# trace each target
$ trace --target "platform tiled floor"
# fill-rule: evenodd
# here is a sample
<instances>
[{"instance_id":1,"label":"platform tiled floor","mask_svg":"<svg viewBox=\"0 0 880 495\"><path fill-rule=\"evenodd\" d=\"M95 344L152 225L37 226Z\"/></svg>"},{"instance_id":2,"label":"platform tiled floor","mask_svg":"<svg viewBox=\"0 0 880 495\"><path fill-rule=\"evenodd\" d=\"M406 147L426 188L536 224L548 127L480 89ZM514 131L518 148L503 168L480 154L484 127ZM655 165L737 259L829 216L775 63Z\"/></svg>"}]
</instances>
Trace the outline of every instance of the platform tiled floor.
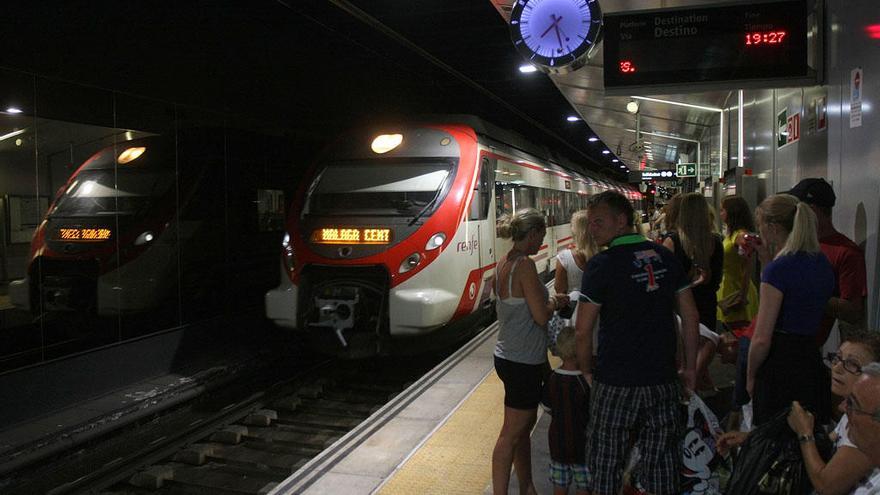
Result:
<instances>
[{"instance_id":1,"label":"platform tiled floor","mask_svg":"<svg viewBox=\"0 0 880 495\"><path fill-rule=\"evenodd\" d=\"M449 418L438 429L400 468L377 493L384 495L413 494L482 494L491 487L491 463L492 451L503 421L503 385L494 370L486 378ZM544 473L536 470L534 474L537 483ZM541 441L533 435L533 446ZM533 464L542 463L536 455ZM551 365L555 366L559 363L554 361Z\"/></svg>"}]
</instances>

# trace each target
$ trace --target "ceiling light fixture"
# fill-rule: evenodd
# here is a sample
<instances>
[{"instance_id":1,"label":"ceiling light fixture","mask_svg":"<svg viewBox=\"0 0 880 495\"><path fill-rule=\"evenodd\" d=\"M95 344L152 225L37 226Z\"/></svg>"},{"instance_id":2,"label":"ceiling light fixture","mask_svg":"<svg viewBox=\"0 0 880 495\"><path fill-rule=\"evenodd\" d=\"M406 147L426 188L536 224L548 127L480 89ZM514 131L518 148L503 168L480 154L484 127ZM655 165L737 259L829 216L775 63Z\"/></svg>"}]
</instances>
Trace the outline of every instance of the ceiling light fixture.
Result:
<instances>
[{"instance_id":1,"label":"ceiling light fixture","mask_svg":"<svg viewBox=\"0 0 880 495\"><path fill-rule=\"evenodd\" d=\"M595 142L599 140L599 138L592 136L593 137L589 137L588 140L590 142Z\"/></svg>"},{"instance_id":2,"label":"ceiling light fixture","mask_svg":"<svg viewBox=\"0 0 880 495\"><path fill-rule=\"evenodd\" d=\"M613 159L612 160L613 163L618 163L619 161L619 159L615 159L617 158Z\"/></svg>"},{"instance_id":3,"label":"ceiling light fixture","mask_svg":"<svg viewBox=\"0 0 880 495\"><path fill-rule=\"evenodd\" d=\"M0 141L3 141L8 139L22 134L26 132L27 128L18 130L2 135L0 135Z\"/></svg>"},{"instance_id":4,"label":"ceiling light fixture","mask_svg":"<svg viewBox=\"0 0 880 495\"><path fill-rule=\"evenodd\" d=\"M519 71L522 73L533 73L537 71L537 69L534 65L528 64L527 64L519 66Z\"/></svg>"},{"instance_id":5,"label":"ceiling light fixture","mask_svg":"<svg viewBox=\"0 0 880 495\"><path fill-rule=\"evenodd\" d=\"M632 100L628 102L626 106L626 110L630 113L635 114L639 112L639 106L638 102Z\"/></svg>"},{"instance_id":6,"label":"ceiling light fixture","mask_svg":"<svg viewBox=\"0 0 880 495\"><path fill-rule=\"evenodd\" d=\"M19 114L24 112L20 109L16 107L8 107L6 110L7 113L14 114Z\"/></svg>"},{"instance_id":7,"label":"ceiling light fixture","mask_svg":"<svg viewBox=\"0 0 880 495\"><path fill-rule=\"evenodd\" d=\"M631 96L632 99L638 100L649 101L672 105L698 109L703 110L717 112L722 112L722 109L718 108L696 105L674 101L660 99L647 97L635 96Z\"/></svg>"},{"instance_id":8,"label":"ceiling light fixture","mask_svg":"<svg viewBox=\"0 0 880 495\"><path fill-rule=\"evenodd\" d=\"M609 154L612 153L608 150L604 150L603 149L602 154Z\"/></svg>"},{"instance_id":9,"label":"ceiling light fixture","mask_svg":"<svg viewBox=\"0 0 880 495\"><path fill-rule=\"evenodd\" d=\"M578 116L571 115L569 116L568 116L566 120L569 122L575 122L581 120Z\"/></svg>"}]
</instances>

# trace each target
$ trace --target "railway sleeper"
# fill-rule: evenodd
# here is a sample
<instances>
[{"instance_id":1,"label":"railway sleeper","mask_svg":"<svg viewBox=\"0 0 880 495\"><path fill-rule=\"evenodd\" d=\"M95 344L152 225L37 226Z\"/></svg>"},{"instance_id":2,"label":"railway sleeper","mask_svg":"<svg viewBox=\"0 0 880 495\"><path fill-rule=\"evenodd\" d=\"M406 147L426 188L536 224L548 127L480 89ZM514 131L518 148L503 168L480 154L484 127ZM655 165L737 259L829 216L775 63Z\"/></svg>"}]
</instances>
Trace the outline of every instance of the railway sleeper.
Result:
<instances>
[{"instance_id":1,"label":"railway sleeper","mask_svg":"<svg viewBox=\"0 0 880 495\"><path fill-rule=\"evenodd\" d=\"M363 421L357 418L343 417L334 417L316 414L299 413L289 418L285 418L285 423L289 424L307 426L312 426L329 429L337 429L344 433L353 428Z\"/></svg>"},{"instance_id":2,"label":"railway sleeper","mask_svg":"<svg viewBox=\"0 0 880 495\"><path fill-rule=\"evenodd\" d=\"M248 427L241 425L230 425L220 430L212 433L210 437L210 441L227 444L237 444L241 442L243 437L247 436L249 433Z\"/></svg>"},{"instance_id":3,"label":"railway sleeper","mask_svg":"<svg viewBox=\"0 0 880 495\"><path fill-rule=\"evenodd\" d=\"M298 412L302 414L320 414L343 417L358 418L362 420L368 417L372 408L360 408L356 409L345 407L345 405L327 405L315 404L306 407L302 407Z\"/></svg>"},{"instance_id":4,"label":"railway sleeper","mask_svg":"<svg viewBox=\"0 0 880 495\"><path fill-rule=\"evenodd\" d=\"M303 386L296 390L296 394L297 396L310 399L314 399L319 397L322 395L324 387L322 384L316 383Z\"/></svg>"},{"instance_id":5,"label":"railway sleeper","mask_svg":"<svg viewBox=\"0 0 880 495\"><path fill-rule=\"evenodd\" d=\"M339 435L341 431L337 428L324 428L316 426L311 426L292 423L286 423L284 419L276 421L271 428L280 431L295 433L314 434L324 434L332 436Z\"/></svg>"},{"instance_id":6,"label":"railway sleeper","mask_svg":"<svg viewBox=\"0 0 880 495\"><path fill-rule=\"evenodd\" d=\"M307 445L295 442L288 442L281 440L276 442L270 441L247 442L245 445L252 450L259 451L269 452L280 455L291 455L308 459L316 455L327 447L324 445Z\"/></svg>"},{"instance_id":7,"label":"railway sleeper","mask_svg":"<svg viewBox=\"0 0 880 495\"><path fill-rule=\"evenodd\" d=\"M185 464L173 463L166 465L172 468L173 475L162 484L174 493L176 485L180 491L208 493L219 495L261 494L268 493L267 487L277 485L278 475L271 472L251 469L228 465L209 463L202 466L191 466Z\"/></svg>"},{"instance_id":8,"label":"railway sleeper","mask_svg":"<svg viewBox=\"0 0 880 495\"><path fill-rule=\"evenodd\" d=\"M407 388L413 381L403 382L394 382L393 380L386 383L347 383L342 387L360 392L369 392L395 394Z\"/></svg>"},{"instance_id":9,"label":"railway sleeper","mask_svg":"<svg viewBox=\"0 0 880 495\"><path fill-rule=\"evenodd\" d=\"M283 431L276 428L253 428L248 440L254 439L258 442L275 443L283 443L289 445L299 445L322 449L331 444L342 436L343 432L335 432L335 434L321 433L310 433Z\"/></svg>"},{"instance_id":10,"label":"railway sleeper","mask_svg":"<svg viewBox=\"0 0 880 495\"><path fill-rule=\"evenodd\" d=\"M344 401L325 399L318 399L302 406L301 412L311 408L334 410L340 410L347 411L351 413L366 414L372 414L378 406L366 403L352 403L348 401Z\"/></svg>"},{"instance_id":11,"label":"railway sleeper","mask_svg":"<svg viewBox=\"0 0 880 495\"><path fill-rule=\"evenodd\" d=\"M329 391L325 391L321 398L332 400L347 402L373 404L386 402L393 398L399 391L394 393L382 392L376 392L356 391L345 389L336 389Z\"/></svg>"},{"instance_id":12,"label":"railway sleeper","mask_svg":"<svg viewBox=\"0 0 880 495\"><path fill-rule=\"evenodd\" d=\"M296 411L298 407L302 404L303 400L299 397L293 396L295 397L288 397L275 401L273 405L277 410L288 411Z\"/></svg>"},{"instance_id":13,"label":"railway sleeper","mask_svg":"<svg viewBox=\"0 0 880 495\"><path fill-rule=\"evenodd\" d=\"M265 409L261 409L248 415L243 421L246 425L261 426L268 426L279 417L275 410Z\"/></svg>"},{"instance_id":14,"label":"railway sleeper","mask_svg":"<svg viewBox=\"0 0 880 495\"><path fill-rule=\"evenodd\" d=\"M304 457L288 454L281 454L248 448L247 444L228 447L213 450L212 454L206 457L206 461L221 465L236 466L242 469L263 472L270 472L282 477L290 476L295 466Z\"/></svg>"}]
</instances>

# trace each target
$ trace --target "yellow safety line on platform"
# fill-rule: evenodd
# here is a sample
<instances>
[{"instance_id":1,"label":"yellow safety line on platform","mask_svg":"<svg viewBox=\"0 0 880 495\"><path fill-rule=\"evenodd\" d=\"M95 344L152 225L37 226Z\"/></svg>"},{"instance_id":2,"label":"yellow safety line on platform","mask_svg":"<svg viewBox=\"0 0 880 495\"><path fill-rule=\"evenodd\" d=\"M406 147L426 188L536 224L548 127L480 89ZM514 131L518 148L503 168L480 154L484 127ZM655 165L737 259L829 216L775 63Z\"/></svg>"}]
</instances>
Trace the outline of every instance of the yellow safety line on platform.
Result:
<instances>
[{"instance_id":1,"label":"yellow safety line on platform","mask_svg":"<svg viewBox=\"0 0 880 495\"><path fill-rule=\"evenodd\" d=\"M408 494L482 494L491 479L491 456L503 419L503 385L493 370L450 418L423 444L382 488L378 493L385 495Z\"/></svg>"},{"instance_id":2,"label":"yellow safety line on platform","mask_svg":"<svg viewBox=\"0 0 880 495\"><path fill-rule=\"evenodd\" d=\"M491 483L491 457L503 420L503 384L493 370L462 404L377 492L381 495L414 494L483 494ZM555 366L559 361L553 357L550 362Z\"/></svg>"}]
</instances>

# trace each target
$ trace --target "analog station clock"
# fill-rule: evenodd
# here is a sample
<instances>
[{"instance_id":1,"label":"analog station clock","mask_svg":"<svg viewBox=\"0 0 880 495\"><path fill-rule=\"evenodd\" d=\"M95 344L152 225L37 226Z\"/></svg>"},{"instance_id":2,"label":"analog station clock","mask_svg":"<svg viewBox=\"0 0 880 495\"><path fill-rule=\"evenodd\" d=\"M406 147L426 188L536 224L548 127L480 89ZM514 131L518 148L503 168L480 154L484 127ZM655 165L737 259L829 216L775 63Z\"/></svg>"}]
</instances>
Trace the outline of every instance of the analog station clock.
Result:
<instances>
[{"instance_id":1,"label":"analog station clock","mask_svg":"<svg viewBox=\"0 0 880 495\"><path fill-rule=\"evenodd\" d=\"M517 0L513 7L509 24L512 40L517 50L534 65L545 72L562 73L576 70L584 65L600 36L602 21L601 11L597 0Z\"/></svg>"}]
</instances>

